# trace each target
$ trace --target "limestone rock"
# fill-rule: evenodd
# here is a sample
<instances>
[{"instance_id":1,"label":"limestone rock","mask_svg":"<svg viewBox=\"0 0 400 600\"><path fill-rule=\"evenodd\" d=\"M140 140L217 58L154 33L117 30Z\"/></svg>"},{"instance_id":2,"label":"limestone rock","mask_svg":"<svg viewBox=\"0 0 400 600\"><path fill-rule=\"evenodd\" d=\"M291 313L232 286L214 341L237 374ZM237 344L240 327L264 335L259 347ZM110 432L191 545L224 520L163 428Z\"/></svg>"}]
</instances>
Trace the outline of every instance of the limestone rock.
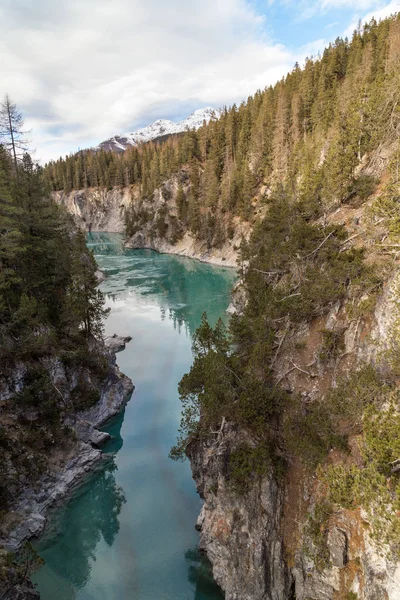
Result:
<instances>
[{"instance_id":1,"label":"limestone rock","mask_svg":"<svg viewBox=\"0 0 400 600\"><path fill-rule=\"evenodd\" d=\"M101 270L97 270L95 273L96 278L99 284L105 281L106 279L106 275Z\"/></svg>"},{"instance_id":2,"label":"limestone rock","mask_svg":"<svg viewBox=\"0 0 400 600\"><path fill-rule=\"evenodd\" d=\"M111 439L111 435L106 432L102 432L96 429L94 429L90 438L90 440L91 444L99 448L103 446L105 443Z\"/></svg>"},{"instance_id":3,"label":"limestone rock","mask_svg":"<svg viewBox=\"0 0 400 600\"><path fill-rule=\"evenodd\" d=\"M95 427L99 427L118 414L122 409L130 398L134 389L134 386L131 380L124 376L116 365L113 374L108 380L103 388L99 402L87 410L79 413L79 419L90 422Z\"/></svg>"},{"instance_id":4,"label":"limestone rock","mask_svg":"<svg viewBox=\"0 0 400 600\"><path fill-rule=\"evenodd\" d=\"M245 440L245 432L237 430L226 423L218 438L208 444L201 441L189 443L188 452L198 491L204 502L196 527L200 532L200 547L205 550L213 566L213 575L218 584L224 589L226 600L287 600L290 596L292 581L290 572L285 563L283 543L279 527L283 498L281 491L272 477L265 477L261 483L256 482L245 496L238 495L233 491L225 477L226 458L230 450Z\"/></svg>"},{"instance_id":5,"label":"limestone rock","mask_svg":"<svg viewBox=\"0 0 400 600\"><path fill-rule=\"evenodd\" d=\"M79 420L75 426L76 434L78 439L86 443L89 443L98 448L102 447L111 437L108 433L99 431L98 429L94 428L92 424L89 421Z\"/></svg>"},{"instance_id":6,"label":"limestone rock","mask_svg":"<svg viewBox=\"0 0 400 600\"><path fill-rule=\"evenodd\" d=\"M328 536L328 547L330 552L330 556L332 565L336 567L341 568L345 567L348 561L348 542L346 533L338 528L334 527L329 531Z\"/></svg>"},{"instance_id":7,"label":"limestone rock","mask_svg":"<svg viewBox=\"0 0 400 600\"><path fill-rule=\"evenodd\" d=\"M12 516L9 526L3 528L0 539L0 546L12 551L17 550L24 541L30 538L39 536L44 530L49 510L63 500L73 487L81 483L87 473L93 469L101 460L106 460L99 448L109 438L108 434L98 431L98 427L119 413L129 399L134 389L132 381L121 373L115 362L115 355L100 347L99 349L108 361L108 376L101 389L99 402L88 410L77 414L72 411L65 416L63 424L75 430L77 441L71 436L70 444L64 449L60 449L52 459L47 469L33 487L29 482L24 482L17 491L15 499L9 511ZM90 384L90 372L74 367L68 370L60 359L53 357L41 361L53 381L55 392L61 398L64 406L69 407L71 392L76 386L80 377L86 376ZM21 363L17 365L12 377L0 377L0 401L10 398L19 388L27 367Z\"/></svg>"},{"instance_id":8,"label":"limestone rock","mask_svg":"<svg viewBox=\"0 0 400 600\"><path fill-rule=\"evenodd\" d=\"M116 334L105 338L104 342L107 349L111 352L116 353L121 351L125 349L127 343L132 340L132 336L120 336Z\"/></svg>"}]
</instances>

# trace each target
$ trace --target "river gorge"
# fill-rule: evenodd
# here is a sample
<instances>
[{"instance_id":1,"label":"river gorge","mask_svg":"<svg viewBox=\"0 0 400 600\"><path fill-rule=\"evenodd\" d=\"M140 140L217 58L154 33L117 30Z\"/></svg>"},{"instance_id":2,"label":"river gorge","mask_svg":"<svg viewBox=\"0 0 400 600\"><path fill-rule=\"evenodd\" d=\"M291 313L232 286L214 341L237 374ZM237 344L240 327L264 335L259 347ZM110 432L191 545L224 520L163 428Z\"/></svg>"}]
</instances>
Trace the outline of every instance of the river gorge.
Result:
<instances>
[{"instance_id":1,"label":"river gorge","mask_svg":"<svg viewBox=\"0 0 400 600\"><path fill-rule=\"evenodd\" d=\"M197 549L198 535L194 527L201 505L188 463L174 463L167 455L175 442L179 425L181 408L176 385L192 363L191 339L204 310L213 325L219 317L225 318L236 273L231 269L218 268L186 258L159 254L150 250L126 250L120 234L91 233L87 241L107 279L100 285L111 311L106 323L106 335L115 333L134 338L117 357L121 370L133 379L136 389L124 412L104 429L113 436L105 447L102 464L52 518L44 536L36 546L46 564L34 577L43 600L115 600L123 598L135 600L219 600L223 595L212 579L210 568Z\"/></svg>"}]
</instances>

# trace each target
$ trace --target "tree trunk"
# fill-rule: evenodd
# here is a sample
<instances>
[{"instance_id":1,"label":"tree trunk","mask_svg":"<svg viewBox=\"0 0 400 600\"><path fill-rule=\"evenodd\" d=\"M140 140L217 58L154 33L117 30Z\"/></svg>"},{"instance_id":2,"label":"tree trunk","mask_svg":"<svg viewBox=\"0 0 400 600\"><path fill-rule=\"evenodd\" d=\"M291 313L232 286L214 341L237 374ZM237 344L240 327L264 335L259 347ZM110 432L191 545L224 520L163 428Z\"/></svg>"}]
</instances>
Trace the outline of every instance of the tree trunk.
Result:
<instances>
[{"instance_id":1,"label":"tree trunk","mask_svg":"<svg viewBox=\"0 0 400 600\"><path fill-rule=\"evenodd\" d=\"M15 167L16 177L18 180L18 169L16 153L14 137L13 133L13 129L10 110L9 102L7 100L7 108L9 123L11 139L14 163Z\"/></svg>"}]
</instances>

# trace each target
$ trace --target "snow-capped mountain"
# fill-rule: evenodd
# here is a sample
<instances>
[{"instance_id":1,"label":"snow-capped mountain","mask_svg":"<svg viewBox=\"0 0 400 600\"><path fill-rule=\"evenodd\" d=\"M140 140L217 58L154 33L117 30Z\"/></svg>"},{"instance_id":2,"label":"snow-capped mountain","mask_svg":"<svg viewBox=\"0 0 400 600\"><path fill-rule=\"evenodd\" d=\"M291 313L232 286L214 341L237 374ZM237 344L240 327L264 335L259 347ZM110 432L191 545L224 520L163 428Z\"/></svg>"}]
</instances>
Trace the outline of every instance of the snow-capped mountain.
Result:
<instances>
[{"instance_id":1,"label":"snow-capped mountain","mask_svg":"<svg viewBox=\"0 0 400 600\"><path fill-rule=\"evenodd\" d=\"M170 120L160 119L145 127L136 131L115 136L99 144L96 149L113 150L118 152L122 152L130 146L134 146L146 142L168 135L180 133L189 130L198 129L202 126L204 121L209 122L212 118L217 119L221 116L222 110L209 107L205 108L196 110L187 118L177 123Z\"/></svg>"}]
</instances>

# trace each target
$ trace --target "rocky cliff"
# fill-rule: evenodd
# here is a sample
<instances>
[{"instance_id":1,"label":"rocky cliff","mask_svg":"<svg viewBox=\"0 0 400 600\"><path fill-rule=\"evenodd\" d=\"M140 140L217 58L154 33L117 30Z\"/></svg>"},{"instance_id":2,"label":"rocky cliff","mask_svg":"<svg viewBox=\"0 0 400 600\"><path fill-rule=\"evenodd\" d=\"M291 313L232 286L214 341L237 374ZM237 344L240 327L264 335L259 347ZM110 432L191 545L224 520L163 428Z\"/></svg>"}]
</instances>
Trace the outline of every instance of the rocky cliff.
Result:
<instances>
[{"instance_id":1,"label":"rocky cliff","mask_svg":"<svg viewBox=\"0 0 400 600\"><path fill-rule=\"evenodd\" d=\"M32 600L39 597L31 585L28 576L21 578L21 573L5 555L3 562L1 552L14 552L19 550L24 542L41 534L45 528L49 511L63 501L72 488L82 482L86 474L102 461L101 447L110 436L97 428L119 413L132 394L134 387L131 380L121 373L116 363L115 352L93 340L91 351L101 362L102 372L99 379L99 364L70 365L64 358L54 356L41 360L41 367L48 376L54 396L62 411L62 421L57 440L51 430L39 422L39 417L35 409L16 405L14 399L22 387L32 365L19 362L11 372L3 371L0 380L0 403L3 423L8 423L10 440L14 439L15 447L12 451L22 454L18 460L8 452L9 440L3 452L7 477L13 492L13 499L9 503L7 514L2 515L0 526L0 591L7 600ZM78 393L83 395L82 410L76 410ZM88 401L90 390L97 390L95 403ZM26 448L26 440L31 436L30 448ZM120 339L115 337L110 339L114 343ZM42 448L47 448L45 457ZM124 337L119 340L124 345Z\"/></svg>"},{"instance_id":2,"label":"rocky cliff","mask_svg":"<svg viewBox=\"0 0 400 600\"><path fill-rule=\"evenodd\" d=\"M115 355L104 348L102 353L107 363L107 374L101 385L98 401L89 408L76 412L73 408L72 398L84 379L88 390L90 385L97 385L96 376L92 373L90 368L66 366L64 362L57 357L46 360L44 367L50 376L51 385L64 407L63 424L70 430L67 439L62 441L54 440L54 451L50 451L48 460L39 479L31 482L27 480L23 486L16 484L15 497L8 514L2 523L0 545L9 550L17 550L23 541L43 532L46 522L46 516L50 508L64 498L72 487L78 483L82 478L102 457L100 447L107 439L107 434L102 434L97 428L119 413L132 394L134 387L131 380L121 373L115 361ZM1 404L7 411L7 404L20 386L28 367L21 362L12 374L4 374L1 378ZM19 411L14 410L9 417L17 423L20 418ZM31 410L27 418L34 424L36 417L35 412ZM35 448L32 448L31 460L35 460Z\"/></svg>"},{"instance_id":3,"label":"rocky cliff","mask_svg":"<svg viewBox=\"0 0 400 600\"><path fill-rule=\"evenodd\" d=\"M200 546L207 554L213 565L213 573L216 580L225 592L227 600L281 600L291 598L292 578L285 560L280 524L284 498L283 491L272 477L266 477L258 482L248 490L245 496L239 495L230 486L226 465L229 454L242 443L248 440L248 434L229 423L224 423L216 437L204 443L194 442L187 449L198 491L204 502L196 527L200 532Z\"/></svg>"},{"instance_id":4,"label":"rocky cliff","mask_svg":"<svg viewBox=\"0 0 400 600\"><path fill-rule=\"evenodd\" d=\"M191 440L187 449L198 491L204 502L198 521L201 543L212 563L215 578L225 591L228 600L400 600L400 563L394 546L386 543L377 531L376 515L383 500L375 488L375 507L368 509L348 498L349 507L337 506L321 518L327 486L322 474L333 465L354 463L360 469L365 467L359 433L350 434L350 451L343 456L333 448L321 471L309 470L300 460L292 459L283 477L278 479L269 474L253 481L247 490L239 494L232 486L227 466L232 452L242 445L255 446L257 441L249 432L232 423L223 420L220 430L212 433L206 438ZM371 364L387 378L390 370L386 353L392 346L399 317L398 296L399 276L398 263L389 261L385 273L385 282L378 294L372 290L363 297L363 302L374 306L373 312L354 315L345 301L339 302L325 315L306 323L280 331L273 369L276 381L291 394L298 394L309 403L320 401L344 379L348 378L365 364ZM326 218L331 222L339 221L349 227L348 238L369 248L370 260L377 250L376 239L386 238L382 221L373 216L373 228L366 208L341 207ZM341 341L340 351L327 359L320 350L326 332L339 333ZM232 312L242 311L246 298L239 284L239 301L232 305ZM389 507L384 519L399 519L394 506ZM396 484L392 474L385 482L389 489ZM352 401L352 390L348 387L348 402Z\"/></svg>"},{"instance_id":5,"label":"rocky cliff","mask_svg":"<svg viewBox=\"0 0 400 600\"><path fill-rule=\"evenodd\" d=\"M87 189L69 192L53 192L53 197L55 201L66 209L68 213L72 216L76 225L85 231L91 230L96 231L102 231L120 233L124 233L124 216L126 208L131 204L132 200L131 190L128 188L114 188L110 190L99 188L91 188Z\"/></svg>"},{"instance_id":6,"label":"rocky cliff","mask_svg":"<svg viewBox=\"0 0 400 600\"><path fill-rule=\"evenodd\" d=\"M243 238L248 238L251 229L250 224L235 216L233 222L233 229L230 238L217 245L211 243L204 239L198 239L180 224L178 216L177 199L179 185L186 182L188 178L184 168L156 190L150 199L141 199L138 186L116 187L111 189L91 188L69 192L54 192L53 197L57 203L65 207L78 227L86 231L97 231L125 233L125 219L127 214L133 211L135 218L134 234L127 237L126 246L133 249L148 248L163 253L181 255L222 266L236 267L239 247Z\"/></svg>"}]
</instances>

